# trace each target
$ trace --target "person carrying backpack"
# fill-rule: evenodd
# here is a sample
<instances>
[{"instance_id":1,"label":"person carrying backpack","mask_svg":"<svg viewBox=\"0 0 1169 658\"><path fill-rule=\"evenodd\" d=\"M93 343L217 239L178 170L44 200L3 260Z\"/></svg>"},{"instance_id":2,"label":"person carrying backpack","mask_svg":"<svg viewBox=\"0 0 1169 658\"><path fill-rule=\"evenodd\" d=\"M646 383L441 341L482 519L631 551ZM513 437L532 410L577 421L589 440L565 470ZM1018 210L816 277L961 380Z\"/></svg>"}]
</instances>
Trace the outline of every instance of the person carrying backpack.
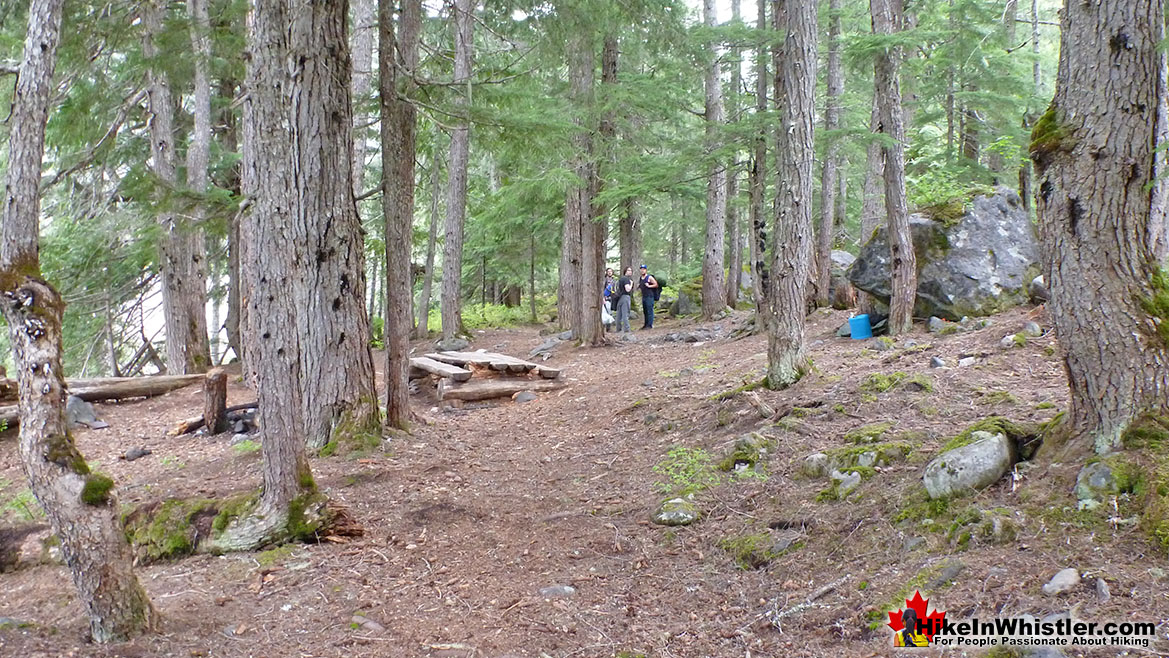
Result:
<instances>
[{"instance_id":1,"label":"person carrying backpack","mask_svg":"<svg viewBox=\"0 0 1169 658\"><path fill-rule=\"evenodd\" d=\"M660 287L658 281L653 275L648 273L647 265L642 264L640 267L640 273L639 286L641 290L644 322L642 329L653 329L654 307L658 298L660 297Z\"/></svg>"}]
</instances>

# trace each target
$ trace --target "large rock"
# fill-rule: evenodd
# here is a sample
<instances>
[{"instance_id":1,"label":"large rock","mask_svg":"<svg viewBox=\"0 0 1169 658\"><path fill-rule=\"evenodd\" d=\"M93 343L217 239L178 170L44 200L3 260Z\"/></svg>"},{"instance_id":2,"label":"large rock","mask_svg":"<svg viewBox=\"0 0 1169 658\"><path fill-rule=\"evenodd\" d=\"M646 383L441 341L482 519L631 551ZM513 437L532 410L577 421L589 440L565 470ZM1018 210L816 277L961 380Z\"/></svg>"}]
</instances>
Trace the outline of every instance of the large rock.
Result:
<instances>
[{"instance_id":1,"label":"large rock","mask_svg":"<svg viewBox=\"0 0 1169 658\"><path fill-rule=\"evenodd\" d=\"M702 311L700 306L701 300L700 296L696 297L692 295L690 290L686 288L679 289L677 298L670 303L669 308L669 313L671 317L676 317L694 315Z\"/></svg>"},{"instance_id":2,"label":"large rock","mask_svg":"<svg viewBox=\"0 0 1169 658\"><path fill-rule=\"evenodd\" d=\"M996 434L980 431L971 433L972 443L945 452L933 459L926 467L923 480L930 498L937 499L983 489L995 483L1008 472L1015 460L1015 446L1003 433Z\"/></svg>"},{"instance_id":3,"label":"large rock","mask_svg":"<svg viewBox=\"0 0 1169 658\"><path fill-rule=\"evenodd\" d=\"M1016 192L1001 187L995 195L976 197L962 217L951 222L933 220L921 215L912 215L910 221L918 267L918 287L915 313L917 317L937 316L955 321L965 316L986 316L1029 301L1028 286L1040 271L1038 242L1035 230ZM890 298L890 255L887 229L882 226L862 248L856 261L848 271L848 279L859 289L865 291L887 304Z\"/></svg>"},{"instance_id":4,"label":"large rock","mask_svg":"<svg viewBox=\"0 0 1169 658\"><path fill-rule=\"evenodd\" d=\"M701 516L701 512L691 496L668 499L662 503L652 515L651 520L654 524L669 526L680 526L689 525L699 520Z\"/></svg>"}]
</instances>

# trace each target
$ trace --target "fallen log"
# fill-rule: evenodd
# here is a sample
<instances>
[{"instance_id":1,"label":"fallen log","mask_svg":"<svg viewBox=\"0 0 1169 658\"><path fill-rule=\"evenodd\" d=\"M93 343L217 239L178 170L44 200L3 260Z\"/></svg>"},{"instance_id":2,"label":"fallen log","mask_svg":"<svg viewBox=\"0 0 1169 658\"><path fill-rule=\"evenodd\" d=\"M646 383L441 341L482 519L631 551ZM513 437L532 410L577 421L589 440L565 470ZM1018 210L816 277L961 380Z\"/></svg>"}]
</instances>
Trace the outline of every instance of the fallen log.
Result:
<instances>
[{"instance_id":1,"label":"fallen log","mask_svg":"<svg viewBox=\"0 0 1169 658\"><path fill-rule=\"evenodd\" d=\"M203 381L205 374L192 374L190 375L164 375L140 377L66 378L67 392L89 402L113 400L141 397L153 397ZM0 380L0 401L14 403L17 399L17 386L14 379Z\"/></svg>"},{"instance_id":2,"label":"fallen log","mask_svg":"<svg viewBox=\"0 0 1169 658\"><path fill-rule=\"evenodd\" d=\"M441 362L460 366L473 365L487 367L495 371L515 373L523 373L535 370L544 379L557 379L562 372L558 369L552 368L506 355L488 352L442 352L440 353L427 353L425 357Z\"/></svg>"},{"instance_id":3,"label":"fallen log","mask_svg":"<svg viewBox=\"0 0 1169 658\"><path fill-rule=\"evenodd\" d=\"M433 374L443 378L447 378L462 382L469 380L472 376L472 372L464 368L446 363L427 357L415 357L410 359L410 364L412 368L416 368L430 374Z\"/></svg>"},{"instance_id":4,"label":"fallen log","mask_svg":"<svg viewBox=\"0 0 1169 658\"><path fill-rule=\"evenodd\" d=\"M545 391L558 389L566 386L567 382L563 380L520 378L498 378L485 380L474 380L463 383L452 382L444 379L439 381L437 392L439 400L456 400L473 401L512 396L516 393L524 391Z\"/></svg>"},{"instance_id":5,"label":"fallen log","mask_svg":"<svg viewBox=\"0 0 1169 658\"><path fill-rule=\"evenodd\" d=\"M90 402L156 396L189 386L204 380L205 374L192 374L190 375L179 375L121 378L117 381L80 386L73 384L67 378L66 385L69 394Z\"/></svg>"}]
</instances>

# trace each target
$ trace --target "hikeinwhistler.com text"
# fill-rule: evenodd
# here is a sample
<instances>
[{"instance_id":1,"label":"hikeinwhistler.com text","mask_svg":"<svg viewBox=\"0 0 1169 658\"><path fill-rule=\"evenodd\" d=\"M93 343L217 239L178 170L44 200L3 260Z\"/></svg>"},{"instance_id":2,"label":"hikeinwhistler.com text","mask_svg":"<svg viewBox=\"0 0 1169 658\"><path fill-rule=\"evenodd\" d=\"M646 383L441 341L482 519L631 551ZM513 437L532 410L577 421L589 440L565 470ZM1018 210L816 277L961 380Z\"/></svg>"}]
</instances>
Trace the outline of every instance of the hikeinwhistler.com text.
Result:
<instances>
[{"instance_id":1,"label":"hikeinwhistler.com text","mask_svg":"<svg viewBox=\"0 0 1169 658\"><path fill-rule=\"evenodd\" d=\"M933 645L941 647L961 647L1092 646L1138 647L1149 648L1156 637L1156 625L1151 622L1112 622L1078 621L1066 618L1053 621L1043 621L1030 617L1005 617L988 620L971 619L967 621L933 620L924 624L934 626Z\"/></svg>"}]
</instances>

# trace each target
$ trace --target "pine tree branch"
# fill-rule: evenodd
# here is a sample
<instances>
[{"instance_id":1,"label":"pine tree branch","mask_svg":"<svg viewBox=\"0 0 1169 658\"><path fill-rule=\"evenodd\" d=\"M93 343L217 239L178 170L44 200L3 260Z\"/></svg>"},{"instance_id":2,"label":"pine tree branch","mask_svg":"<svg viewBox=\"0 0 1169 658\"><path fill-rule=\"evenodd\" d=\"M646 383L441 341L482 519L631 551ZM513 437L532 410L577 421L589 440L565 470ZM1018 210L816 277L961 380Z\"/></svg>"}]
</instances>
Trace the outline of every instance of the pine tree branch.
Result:
<instances>
[{"instance_id":1,"label":"pine tree branch","mask_svg":"<svg viewBox=\"0 0 1169 658\"><path fill-rule=\"evenodd\" d=\"M146 94L145 88L140 88L127 96L117 114L113 123L104 135L85 154L80 160L73 165L59 171L50 179L42 185L40 189L44 190L56 184L69 175L88 166L92 163L98 153L105 144L116 136L127 117L131 109L139 104Z\"/></svg>"}]
</instances>

